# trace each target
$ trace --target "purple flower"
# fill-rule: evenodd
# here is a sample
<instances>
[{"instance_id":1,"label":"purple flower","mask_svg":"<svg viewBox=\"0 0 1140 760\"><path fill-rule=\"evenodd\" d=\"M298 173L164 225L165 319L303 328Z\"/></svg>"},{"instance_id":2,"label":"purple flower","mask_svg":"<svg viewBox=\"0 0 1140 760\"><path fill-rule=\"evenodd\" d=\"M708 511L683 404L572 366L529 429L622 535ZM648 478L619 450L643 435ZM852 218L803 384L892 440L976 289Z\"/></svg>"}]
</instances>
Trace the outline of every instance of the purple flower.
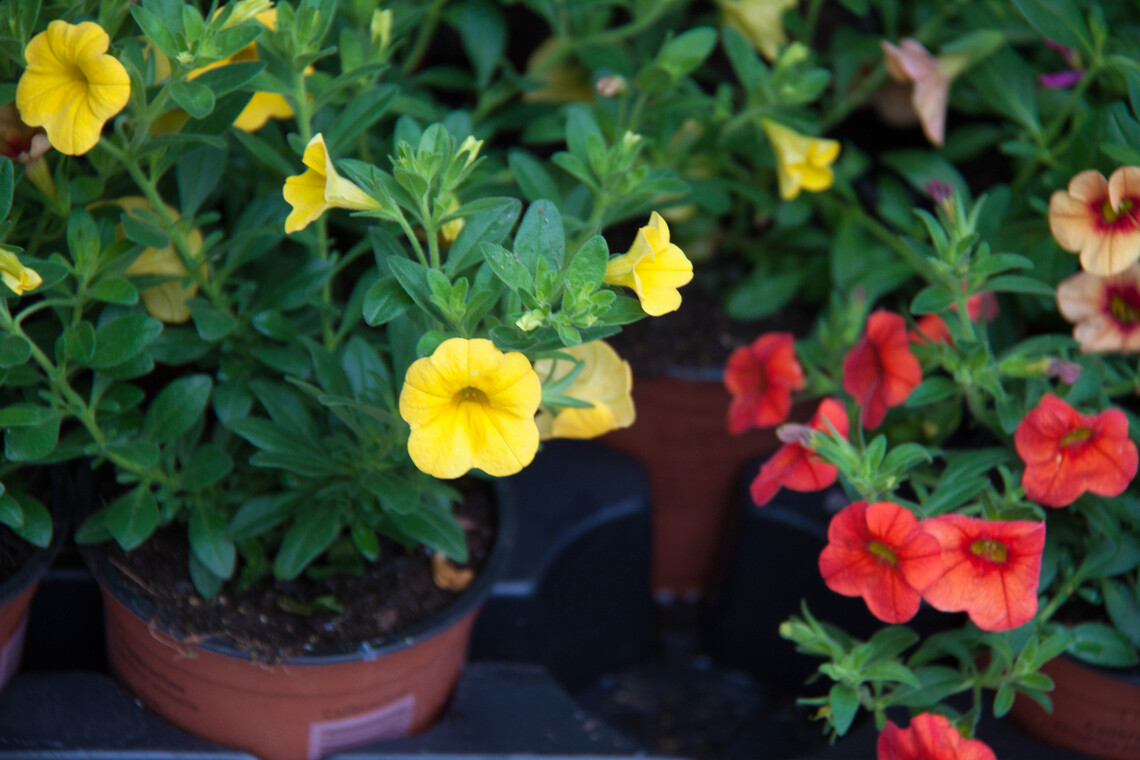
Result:
<instances>
[{"instance_id":1,"label":"purple flower","mask_svg":"<svg viewBox=\"0 0 1140 760\"><path fill-rule=\"evenodd\" d=\"M1042 74L1038 76L1038 81L1041 86L1051 89L1066 89L1071 87L1080 81L1085 72L1078 70L1068 70L1046 74Z\"/></svg>"}]
</instances>

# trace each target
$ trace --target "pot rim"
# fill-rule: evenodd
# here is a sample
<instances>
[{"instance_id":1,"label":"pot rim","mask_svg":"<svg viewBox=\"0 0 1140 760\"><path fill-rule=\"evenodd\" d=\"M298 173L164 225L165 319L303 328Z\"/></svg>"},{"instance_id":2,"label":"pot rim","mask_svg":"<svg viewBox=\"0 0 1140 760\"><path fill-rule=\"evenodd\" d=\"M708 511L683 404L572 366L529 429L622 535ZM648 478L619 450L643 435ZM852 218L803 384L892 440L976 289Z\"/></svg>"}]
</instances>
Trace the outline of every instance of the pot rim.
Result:
<instances>
[{"instance_id":1,"label":"pot rim","mask_svg":"<svg viewBox=\"0 0 1140 760\"><path fill-rule=\"evenodd\" d=\"M1071 664L1117 682L1128 684L1134 688L1140 689L1140 666L1134 665L1127 668L1114 668L1098 665L1084 661L1066 651L1060 654L1056 659L1063 660Z\"/></svg>"},{"instance_id":2,"label":"pot rim","mask_svg":"<svg viewBox=\"0 0 1140 760\"><path fill-rule=\"evenodd\" d=\"M12 575L0 584L0 607L6 605L25 591L42 577L60 550L65 537L70 531L66 520L60 511L49 508L52 518L52 539L47 547L37 547L28 560Z\"/></svg>"},{"instance_id":3,"label":"pot rim","mask_svg":"<svg viewBox=\"0 0 1140 760\"><path fill-rule=\"evenodd\" d=\"M470 586L448 606L410 627L381 639L328 647L299 656L282 659L280 665L331 665L374 660L412 646L450 627L482 604L490 594L505 566L514 544L517 519L513 491L500 480L495 480L494 490L497 519L495 539L488 559L482 571ZM81 553L100 587L134 615L149 623L158 631L180 642L186 641L168 621L158 616L155 605L133 586L117 571L97 545L80 547ZM191 644L196 648L249 663L249 654L230 644L224 638L212 637Z\"/></svg>"}]
</instances>

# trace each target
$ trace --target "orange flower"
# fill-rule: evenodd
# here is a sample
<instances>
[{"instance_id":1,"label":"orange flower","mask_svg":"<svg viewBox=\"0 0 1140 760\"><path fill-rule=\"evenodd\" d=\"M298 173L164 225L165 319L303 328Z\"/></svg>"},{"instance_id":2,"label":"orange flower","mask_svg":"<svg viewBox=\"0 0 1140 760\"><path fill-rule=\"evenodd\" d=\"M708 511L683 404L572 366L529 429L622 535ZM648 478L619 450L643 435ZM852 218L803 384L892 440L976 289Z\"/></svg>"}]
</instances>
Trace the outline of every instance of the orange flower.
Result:
<instances>
[{"instance_id":1,"label":"orange flower","mask_svg":"<svg viewBox=\"0 0 1140 760\"><path fill-rule=\"evenodd\" d=\"M790 436L780 435L787 441L762 467L751 485L751 495L758 507L770 502L782 486L797 491L815 491L828 487L835 482L838 472L836 467L818 458L809 447L811 436L815 430L824 434L829 434L826 419L840 436L847 437L849 423L845 408L838 400L828 398L823 400L807 426L785 426L780 429L783 434L787 428L793 428Z\"/></svg>"},{"instance_id":2,"label":"orange flower","mask_svg":"<svg viewBox=\"0 0 1140 760\"><path fill-rule=\"evenodd\" d=\"M1066 507L1087 491L1104 496L1116 496L1123 492L1137 473L1138 453L1136 445L1129 439L1127 418L1119 409L1110 409L1086 418L1053 394L1048 394L1022 420L1015 433L1015 446L1026 467L1022 480L1028 498L1044 506Z\"/></svg>"},{"instance_id":3,"label":"orange flower","mask_svg":"<svg viewBox=\"0 0 1140 760\"><path fill-rule=\"evenodd\" d=\"M880 734L877 745L877 760L997 760L994 752L982 741L974 739L965 739L945 716L928 713L923 713L913 717L909 727L905 730L888 721Z\"/></svg>"},{"instance_id":4,"label":"orange flower","mask_svg":"<svg viewBox=\"0 0 1140 760\"><path fill-rule=\"evenodd\" d=\"M843 386L845 391L857 399L861 406L860 418L864 428L873 429L881 424L888 408L902 404L921 380L921 367L910 349L905 323L901 316L881 310L869 315L865 336L845 355L843 366Z\"/></svg>"},{"instance_id":5,"label":"orange flower","mask_svg":"<svg viewBox=\"0 0 1140 760\"><path fill-rule=\"evenodd\" d=\"M768 427L780 424L787 418L792 403L791 392L802 390L804 383L803 371L794 354L794 336L790 333L765 333L749 346L737 348L729 358L725 371L725 385L733 397L728 413L728 430L734 434L739 434L751 427Z\"/></svg>"},{"instance_id":6,"label":"orange flower","mask_svg":"<svg viewBox=\"0 0 1140 760\"><path fill-rule=\"evenodd\" d=\"M976 626L987 631L1004 631L1019 627L1033 618L1037 609L1037 589L1045 538L1045 522L990 521L953 514L925 520L922 528L937 539L942 549L942 568L940 576L922 592L923 598L936 609L949 612L966 611Z\"/></svg>"},{"instance_id":7,"label":"orange flower","mask_svg":"<svg viewBox=\"0 0 1140 760\"><path fill-rule=\"evenodd\" d=\"M1103 277L1122 273L1140 257L1140 167L1120 167L1106 180L1097 170L1087 170L1072 177L1067 191L1055 191L1049 200L1049 227L1058 244L1066 251L1079 253L1082 268L1088 273Z\"/></svg>"},{"instance_id":8,"label":"orange flower","mask_svg":"<svg viewBox=\"0 0 1140 760\"><path fill-rule=\"evenodd\" d=\"M1066 319L1075 324L1074 337L1080 344L1082 352L1113 352L1132 353L1140 350L1140 311L1140 264L1133 264L1119 274L1103 278L1082 271L1058 284L1056 298L1059 311Z\"/></svg>"},{"instance_id":9,"label":"orange flower","mask_svg":"<svg viewBox=\"0 0 1140 760\"><path fill-rule=\"evenodd\" d=\"M911 619L919 609L922 591L939 576L942 568L941 549L937 539L923 531L916 517L906 508L890 502L869 503L862 501L852 504L835 515L829 524L828 535L829 544L819 556L819 569L829 589L845 596L862 596L872 614L882 621L893 624L903 623Z\"/></svg>"}]
</instances>

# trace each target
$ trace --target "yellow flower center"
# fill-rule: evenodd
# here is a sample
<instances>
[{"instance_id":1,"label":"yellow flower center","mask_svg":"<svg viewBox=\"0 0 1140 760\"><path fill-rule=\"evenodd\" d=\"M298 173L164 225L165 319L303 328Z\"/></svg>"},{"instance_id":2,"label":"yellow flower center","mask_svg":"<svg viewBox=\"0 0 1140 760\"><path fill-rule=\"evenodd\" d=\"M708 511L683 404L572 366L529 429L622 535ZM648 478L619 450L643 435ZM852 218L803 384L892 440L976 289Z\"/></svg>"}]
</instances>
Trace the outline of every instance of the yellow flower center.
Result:
<instances>
[{"instance_id":1,"label":"yellow flower center","mask_svg":"<svg viewBox=\"0 0 1140 760\"><path fill-rule=\"evenodd\" d=\"M1071 431L1064 436L1061 441L1061 446L1067 446L1088 441L1092 436L1092 432L1091 428L1086 427L1082 427Z\"/></svg>"},{"instance_id":2,"label":"yellow flower center","mask_svg":"<svg viewBox=\"0 0 1140 760\"><path fill-rule=\"evenodd\" d=\"M1130 212L1134 206L1133 200L1128 199L1124 199L1118 208L1113 208L1109 199L1106 198L1101 209L1102 216L1105 222L1109 223L1113 223L1121 216Z\"/></svg>"},{"instance_id":3,"label":"yellow flower center","mask_svg":"<svg viewBox=\"0 0 1140 760\"><path fill-rule=\"evenodd\" d=\"M870 542L867 547L868 551L873 555L888 564L893 565L897 564L898 560L897 556L886 544L876 540Z\"/></svg>"},{"instance_id":4,"label":"yellow flower center","mask_svg":"<svg viewBox=\"0 0 1140 760\"><path fill-rule=\"evenodd\" d=\"M468 386L459 391L455 397L459 403L468 402L474 402L483 405L488 402L488 398L485 392L475 387Z\"/></svg>"},{"instance_id":5,"label":"yellow flower center","mask_svg":"<svg viewBox=\"0 0 1140 760\"><path fill-rule=\"evenodd\" d=\"M1126 324L1132 324L1140 322L1140 310L1131 304L1119 294L1113 294L1110 299L1109 308L1113 317L1120 322Z\"/></svg>"},{"instance_id":6,"label":"yellow flower center","mask_svg":"<svg viewBox=\"0 0 1140 760\"><path fill-rule=\"evenodd\" d=\"M981 539L974 542L970 545L970 551L975 555L997 563L1005 563L1007 559L1007 548L1002 542L992 539Z\"/></svg>"}]
</instances>

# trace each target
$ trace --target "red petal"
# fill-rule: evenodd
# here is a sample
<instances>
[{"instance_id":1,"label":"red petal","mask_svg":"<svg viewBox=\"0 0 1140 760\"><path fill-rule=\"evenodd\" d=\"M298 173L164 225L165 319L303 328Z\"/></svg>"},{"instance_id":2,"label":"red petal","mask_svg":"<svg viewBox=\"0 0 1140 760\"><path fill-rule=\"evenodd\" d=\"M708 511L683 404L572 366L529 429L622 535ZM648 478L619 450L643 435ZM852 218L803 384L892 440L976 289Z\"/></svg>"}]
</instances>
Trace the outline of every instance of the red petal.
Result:
<instances>
[{"instance_id":1,"label":"red petal","mask_svg":"<svg viewBox=\"0 0 1140 760\"><path fill-rule=\"evenodd\" d=\"M750 488L752 499L757 506L762 506L769 502L780 489L787 474L801 459L806 457L806 453L802 446L795 444L786 444L776 451L773 456L762 465L757 476L753 481Z\"/></svg>"}]
</instances>

